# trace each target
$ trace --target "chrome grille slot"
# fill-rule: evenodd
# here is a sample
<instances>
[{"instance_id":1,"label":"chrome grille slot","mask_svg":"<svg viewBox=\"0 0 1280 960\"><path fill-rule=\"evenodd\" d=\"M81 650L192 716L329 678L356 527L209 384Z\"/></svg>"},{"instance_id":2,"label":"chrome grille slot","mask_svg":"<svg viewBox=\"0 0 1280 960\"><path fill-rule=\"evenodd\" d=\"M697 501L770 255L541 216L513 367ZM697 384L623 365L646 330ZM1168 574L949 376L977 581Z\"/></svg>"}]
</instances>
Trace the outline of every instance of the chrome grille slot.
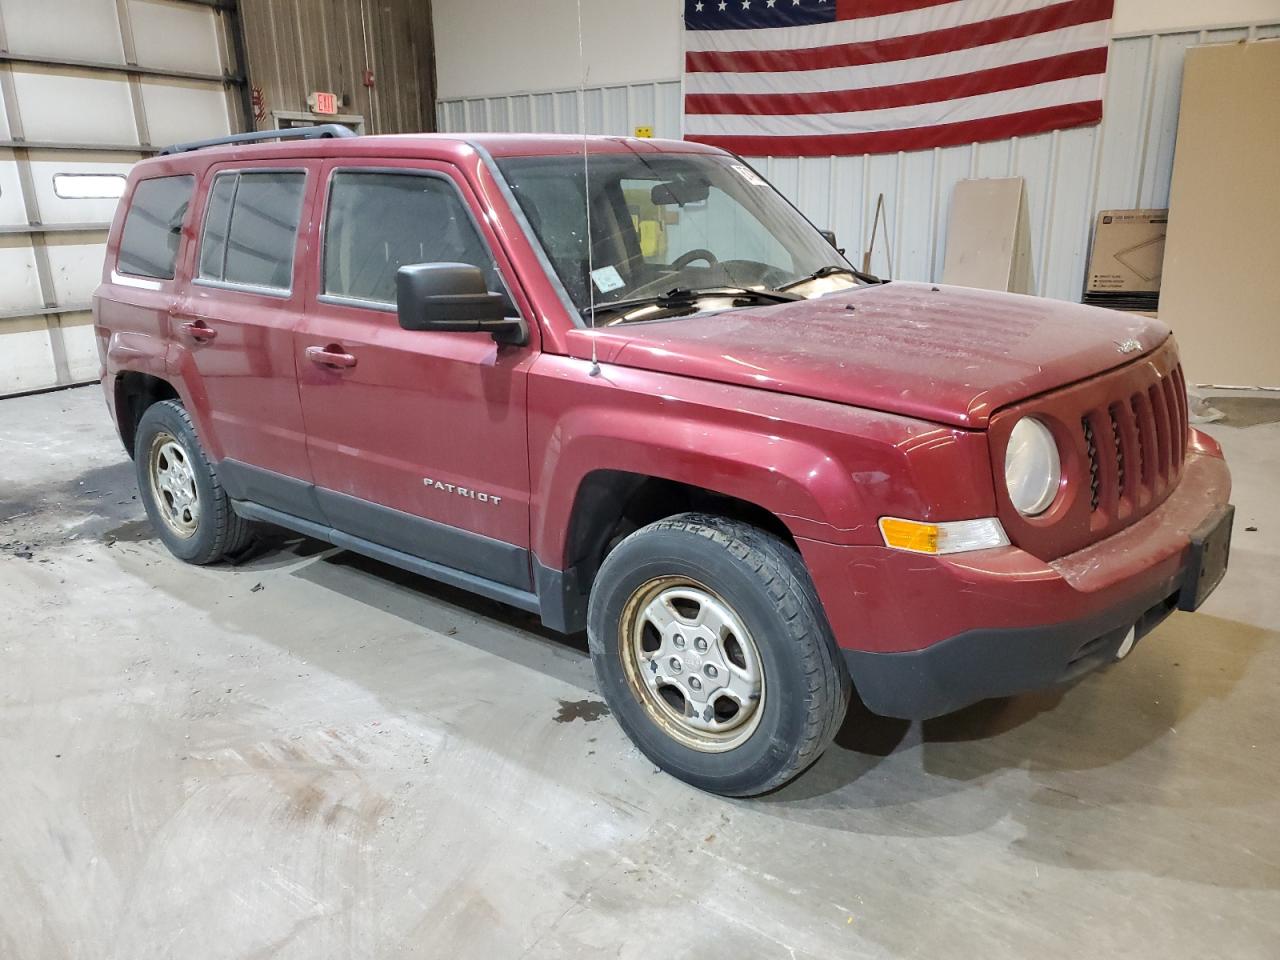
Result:
<instances>
[{"instance_id":1,"label":"chrome grille slot","mask_svg":"<svg viewBox=\"0 0 1280 960\"><path fill-rule=\"evenodd\" d=\"M1095 436L1088 414L1081 418L1089 464L1090 480L1090 494L1091 510L1096 511L1100 504L1100 466Z\"/></svg>"},{"instance_id":2,"label":"chrome grille slot","mask_svg":"<svg viewBox=\"0 0 1280 960\"><path fill-rule=\"evenodd\" d=\"M1119 419L1123 411L1119 404L1113 404L1108 411L1113 443L1115 451L1116 475L1116 489L1119 497L1124 498L1129 492L1127 484L1125 454L1124 450L1125 444L1122 434L1122 428Z\"/></svg>"}]
</instances>

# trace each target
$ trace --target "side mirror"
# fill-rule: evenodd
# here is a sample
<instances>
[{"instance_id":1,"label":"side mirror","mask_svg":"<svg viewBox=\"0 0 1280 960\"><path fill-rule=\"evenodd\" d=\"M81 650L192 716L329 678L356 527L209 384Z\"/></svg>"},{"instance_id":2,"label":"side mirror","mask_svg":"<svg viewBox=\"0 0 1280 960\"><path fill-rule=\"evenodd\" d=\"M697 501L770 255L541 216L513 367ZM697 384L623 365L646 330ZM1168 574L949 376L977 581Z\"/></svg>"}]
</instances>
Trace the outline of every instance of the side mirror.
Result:
<instances>
[{"instance_id":1,"label":"side mirror","mask_svg":"<svg viewBox=\"0 0 1280 960\"><path fill-rule=\"evenodd\" d=\"M440 262L404 265L396 273L397 309L400 326L408 330L469 332L486 332L502 343L525 343L525 327L507 296L487 290L482 270L471 264Z\"/></svg>"},{"instance_id":2,"label":"side mirror","mask_svg":"<svg viewBox=\"0 0 1280 960\"><path fill-rule=\"evenodd\" d=\"M845 253L844 248L839 247L837 237L833 230L820 230L819 232L828 243L842 255Z\"/></svg>"}]
</instances>

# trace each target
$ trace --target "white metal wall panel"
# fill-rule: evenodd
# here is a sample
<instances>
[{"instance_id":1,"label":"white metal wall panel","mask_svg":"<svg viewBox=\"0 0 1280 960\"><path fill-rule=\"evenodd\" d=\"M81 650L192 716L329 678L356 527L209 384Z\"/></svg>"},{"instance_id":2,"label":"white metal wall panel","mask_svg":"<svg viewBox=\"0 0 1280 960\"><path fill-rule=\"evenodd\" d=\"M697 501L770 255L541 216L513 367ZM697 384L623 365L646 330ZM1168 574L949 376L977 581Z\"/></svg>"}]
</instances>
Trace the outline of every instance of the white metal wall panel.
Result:
<instances>
[{"instance_id":1,"label":"white metal wall panel","mask_svg":"<svg viewBox=\"0 0 1280 960\"><path fill-rule=\"evenodd\" d=\"M4 278L0 285L0 315L42 307L41 290L37 275L34 251L29 239L24 235L0 235L0 277Z\"/></svg>"},{"instance_id":2,"label":"white metal wall panel","mask_svg":"<svg viewBox=\"0 0 1280 960\"><path fill-rule=\"evenodd\" d=\"M23 225L27 223L21 184L19 178L17 165L11 150L0 150L0 227Z\"/></svg>"},{"instance_id":3,"label":"white metal wall panel","mask_svg":"<svg viewBox=\"0 0 1280 960\"><path fill-rule=\"evenodd\" d=\"M1190 45L1280 37L1280 22L1236 28L1116 38L1112 43L1103 124L996 142L889 155L824 158L750 158L782 192L820 226L832 228L857 263L869 240L877 198L883 192L889 237L882 223L871 261L871 271L898 278L936 281L941 278L951 191L964 178L1021 176L1025 179L1031 232L1033 287L1040 295L1076 301L1081 295L1095 213L1099 209L1167 206L1183 57ZM579 132L579 90L566 90L438 102L438 128L443 131ZM681 135L679 80L586 89L585 107L587 132L627 136L638 125L652 125L656 137L677 138Z\"/></svg>"},{"instance_id":4,"label":"white metal wall panel","mask_svg":"<svg viewBox=\"0 0 1280 960\"><path fill-rule=\"evenodd\" d=\"M58 382L59 372L54 360L52 335L43 317L22 317L11 319L0 325L0 341L3 345L4 359L0 366L0 396L41 388Z\"/></svg>"},{"instance_id":5,"label":"white metal wall panel","mask_svg":"<svg viewBox=\"0 0 1280 960\"><path fill-rule=\"evenodd\" d=\"M59 176L126 174L135 162L167 143L225 134L232 130L232 101L223 78L235 72L226 62L224 11L214 4L159 0L0 0L0 157L0 395L96 378L98 363L88 302L100 278L106 231L118 201L102 191L120 184L106 181L59 189Z\"/></svg>"},{"instance_id":6,"label":"white metal wall panel","mask_svg":"<svg viewBox=\"0 0 1280 960\"><path fill-rule=\"evenodd\" d=\"M29 160L35 196L42 223L54 225L94 223L105 224L114 216L117 199L88 198L74 199L58 195L55 179L58 175L79 173L127 175L133 163L142 158L140 154L107 154L40 150L32 150Z\"/></svg>"},{"instance_id":7,"label":"white metal wall panel","mask_svg":"<svg viewBox=\"0 0 1280 960\"><path fill-rule=\"evenodd\" d=\"M98 378L100 367L91 311L77 311L58 315L56 319L56 328L61 334L63 350L71 382L88 382Z\"/></svg>"},{"instance_id":8,"label":"white metal wall panel","mask_svg":"<svg viewBox=\"0 0 1280 960\"><path fill-rule=\"evenodd\" d=\"M123 77L63 69L24 67L14 69L12 76L26 140L105 143L139 143L134 117L128 81Z\"/></svg>"},{"instance_id":9,"label":"white metal wall panel","mask_svg":"<svg viewBox=\"0 0 1280 960\"><path fill-rule=\"evenodd\" d=\"M225 135L231 132L231 120L228 110L228 101L222 89L203 82L155 81L148 79L141 84L143 102L152 143L164 144Z\"/></svg>"},{"instance_id":10,"label":"white metal wall panel","mask_svg":"<svg viewBox=\"0 0 1280 960\"><path fill-rule=\"evenodd\" d=\"M224 69L219 52L216 14L210 7L160 0L129 0L130 19L137 63L143 66L219 75Z\"/></svg>"},{"instance_id":11,"label":"white metal wall panel","mask_svg":"<svg viewBox=\"0 0 1280 960\"><path fill-rule=\"evenodd\" d=\"M0 10L11 51L63 58L124 64L122 39L117 20L115 0L0 0Z\"/></svg>"},{"instance_id":12,"label":"white metal wall panel","mask_svg":"<svg viewBox=\"0 0 1280 960\"><path fill-rule=\"evenodd\" d=\"M49 258L54 290L59 303L88 303L101 277L102 263L101 236L93 232L73 232L49 234L46 238L47 253Z\"/></svg>"}]
</instances>

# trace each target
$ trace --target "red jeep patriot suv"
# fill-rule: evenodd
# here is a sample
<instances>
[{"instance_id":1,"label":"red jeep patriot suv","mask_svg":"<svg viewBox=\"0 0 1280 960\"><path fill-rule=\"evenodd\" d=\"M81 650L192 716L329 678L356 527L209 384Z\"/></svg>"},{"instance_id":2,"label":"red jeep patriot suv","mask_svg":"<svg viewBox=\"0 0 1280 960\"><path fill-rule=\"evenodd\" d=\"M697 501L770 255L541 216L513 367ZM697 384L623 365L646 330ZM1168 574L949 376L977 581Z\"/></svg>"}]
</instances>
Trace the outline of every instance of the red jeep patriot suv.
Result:
<instances>
[{"instance_id":1,"label":"red jeep patriot suv","mask_svg":"<svg viewBox=\"0 0 1280 960\"><path fill-rule=\"evenodd\" d=\"M1194 609L1223 576L1230 534L1229 475L1217 443L1188 425L1185 385L1170 330L1151 319L1042 299L866 277L741 158L689 142L519 135L350 137L331 127L180 145L134 167L116 217L94 306L106 399L136 470L148 516L173 554L205 565L245 547L252 521L268 521L536 613L558 631L587 630L598 681L618 721L648 758L693 785L728 795L753 795L785 783L817 758L841 723L853 685L871 711L915 719L1062 681L1120 657L1174 609Z\"/></svg>"}]
</instances>

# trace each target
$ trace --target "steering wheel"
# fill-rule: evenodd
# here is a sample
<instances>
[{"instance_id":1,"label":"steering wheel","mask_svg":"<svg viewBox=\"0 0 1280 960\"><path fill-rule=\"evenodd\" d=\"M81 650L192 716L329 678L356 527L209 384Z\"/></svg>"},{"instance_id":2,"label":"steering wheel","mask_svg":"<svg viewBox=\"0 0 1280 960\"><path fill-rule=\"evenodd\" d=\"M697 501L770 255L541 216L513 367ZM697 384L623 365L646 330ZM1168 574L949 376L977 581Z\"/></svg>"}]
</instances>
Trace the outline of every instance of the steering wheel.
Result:
<instances>
[{"instance_id":1,"label":"steering wheel","mask_svg":"<svg viewBox=\"0 0 1280 960\"><path fill-rule=\"evenodd\" d=\"M696 248L688 251L672 262L671 267L675 270L682 270L694 261L700 259L705 260L710 267L714 267L718 264L718 260L712 252L706 249L700 248Z\"/></svg>"}]
</instances>

